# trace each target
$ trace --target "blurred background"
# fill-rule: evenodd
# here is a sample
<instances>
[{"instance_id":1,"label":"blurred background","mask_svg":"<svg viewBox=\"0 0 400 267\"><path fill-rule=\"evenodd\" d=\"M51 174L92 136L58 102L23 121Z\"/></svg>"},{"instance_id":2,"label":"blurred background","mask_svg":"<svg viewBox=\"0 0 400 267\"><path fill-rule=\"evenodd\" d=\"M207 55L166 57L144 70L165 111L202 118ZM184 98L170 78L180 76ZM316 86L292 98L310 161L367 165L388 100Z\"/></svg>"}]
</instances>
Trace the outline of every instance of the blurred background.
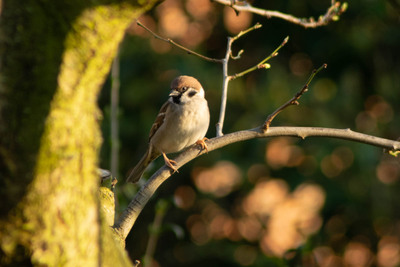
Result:
<instances>
[{"instance_id":1,"label":"blurred background","mask_svg":"<svg viewBox=\"0 0 400 267\"><path fill-rule=\"evenodd\" d=\"M400 160L375 147L347 141L324 138L299 139L282 137L247 141L228 146L200 157L187 164L163 184L141 214L127 239L127 249L132 259L142 260L146 252L151 259L144 263L154 266L273 266L400 266ZM269 114L293 96L304 84L313 69L327 62L328 68L319 73L298 106L287 108L274 120L272 126L307 126L343 128L394 140L400 137L400 1L362 0L349 1L348 9L339 20L323 27L307 29L276 18L269 19L243 12L237 16L233 9L207 0L166 0L139 20L154 31L206 56L216 58L224 58L227 38L259 22L264 26L233 43L233 53L244 50L240 60L230 60L229 74L234 74L256 64L267 56L289 35L289 42L270 63L270 70L258 70L230 83L224 129L224 134L261 125ZM118 113L119 129L119 158L117 176L118 213L123 210L146 179L164 163L159 158L148 170L138 186L124 183L126 174L139 160L146 150L149 131L161 105L167 100L171 79L182 74L195 76L205 88L211 114L211 121L207 138L216 136L215 127L219 114L222 79L222 66L188 54L165 42L158 40L133 22L120 48L120 92ZM324 14L331 0L254 0L253 6L308 18ZM104 116L102 126L104 141L101 153L101 167L110 169L111 146L110 129L111 77L105 84L99 99ZM155 218L163 223L158 230L152 227ZM153 258L148 247L149 238L155 251Z\"/></svg>"}]
</instances>

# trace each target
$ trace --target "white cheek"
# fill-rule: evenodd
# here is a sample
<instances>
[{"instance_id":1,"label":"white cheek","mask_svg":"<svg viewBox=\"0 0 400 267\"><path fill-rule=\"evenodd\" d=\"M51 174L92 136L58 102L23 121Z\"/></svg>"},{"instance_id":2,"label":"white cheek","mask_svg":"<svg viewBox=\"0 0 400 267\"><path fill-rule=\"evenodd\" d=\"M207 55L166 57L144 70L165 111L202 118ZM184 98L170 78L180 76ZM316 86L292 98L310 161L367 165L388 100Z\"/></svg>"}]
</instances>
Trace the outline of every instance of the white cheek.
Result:
<instances>
[{"instance_id":1,"label":"white cheek","mask_svg":"<svg viewBox=\"0 0 400 267\"><path fill-rule=\"evenodd\" d=\"M202 88L200 88L200 90L198 94L200 96L204 98L205 94L204 89Z\"/></svg>"}]
</instances>

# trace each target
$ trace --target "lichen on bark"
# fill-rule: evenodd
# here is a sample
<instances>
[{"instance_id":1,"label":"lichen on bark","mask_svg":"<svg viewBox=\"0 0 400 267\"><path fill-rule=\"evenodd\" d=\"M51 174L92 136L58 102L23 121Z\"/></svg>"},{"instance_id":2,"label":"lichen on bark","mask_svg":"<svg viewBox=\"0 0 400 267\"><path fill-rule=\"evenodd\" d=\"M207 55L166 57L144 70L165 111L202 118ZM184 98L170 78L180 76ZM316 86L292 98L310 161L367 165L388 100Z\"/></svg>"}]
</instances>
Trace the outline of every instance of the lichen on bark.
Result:
<instances>
[{"instance_id":1,"label":"lichen on bark","mask_svg":"<svg viewBox=\"0 0 400 267\"><path fill-rule=\"evenodd\" d=\"M135 2L122 1L37 1L31 0L23 1L7 0L4 4L2 24L11 39L2 39L2 92L5 105L0 105L2 126L0 132L6 134L0 140L0 165L6 168L0 173L5 178L2 191L13 188L18 192L17 198L8 193L6 200L13 209L1 208L0 235L0 264L12 264L24 262L47 266L88 266L113 264L119 266L129 266L129 258L115 239L109 225L101 215L99 192L99 179L97 171L99 149L102 141L99 126L100 112L96 104L98 94L108 72L119 43L132 20L154 5L156 0L143 1L139 4ZM7 121L4 114L10 114L13 121Z\"/></svg>"}]
</instances>

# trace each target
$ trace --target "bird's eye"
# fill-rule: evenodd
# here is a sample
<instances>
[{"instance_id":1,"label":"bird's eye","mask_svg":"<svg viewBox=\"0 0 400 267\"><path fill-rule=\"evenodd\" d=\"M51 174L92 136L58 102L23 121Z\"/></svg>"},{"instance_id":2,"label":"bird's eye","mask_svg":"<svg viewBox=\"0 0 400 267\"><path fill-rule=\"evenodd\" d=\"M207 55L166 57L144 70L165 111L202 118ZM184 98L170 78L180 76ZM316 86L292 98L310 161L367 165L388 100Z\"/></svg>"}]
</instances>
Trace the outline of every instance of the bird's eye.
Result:
<instances>
[{"instance_id":1,"label":"bird's eye","mask_svg":"<svg viewBox=\"0 0 400 267\"><path fill-rule=\"evenodd\" d=\"M194 97L192 96L196 95L197 92L193 90L194 91L190 91L188 94L189 97Z\"/></svg>"}]
</instances>

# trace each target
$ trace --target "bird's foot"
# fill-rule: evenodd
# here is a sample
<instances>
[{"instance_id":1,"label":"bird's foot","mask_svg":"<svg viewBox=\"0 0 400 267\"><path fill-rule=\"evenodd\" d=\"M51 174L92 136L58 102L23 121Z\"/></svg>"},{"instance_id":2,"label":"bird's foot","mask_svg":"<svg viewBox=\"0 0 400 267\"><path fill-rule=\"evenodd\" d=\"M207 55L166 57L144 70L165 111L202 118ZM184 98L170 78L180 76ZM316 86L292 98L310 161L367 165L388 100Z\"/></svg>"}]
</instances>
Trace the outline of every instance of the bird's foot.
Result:
<instances>
[{"instance_id":1,"label":"bird's foot","mask_svg":"<svg viewBox=\"0 0 400 267\"><path fill-rule=\"evenodd\" d=\"M164 159L165 165L172 169L173 173L178 172L178 170L175 166L177 165L177 162L168 158L165 153L162 153Z\"/></svg>"},{"instance_id":2,"label":"bird's foot","mask_svg":"<svg viewBox=\"0 0 400 267\"><path fill-rule=\"evenodd\" d=\"M209 139L205 137L204 138L197 141L196 142L195 144L200 146L203 151L205 148L207 154L208 152L208 148L206 143L204 142Z\"/></svg>"}]
</instances>

